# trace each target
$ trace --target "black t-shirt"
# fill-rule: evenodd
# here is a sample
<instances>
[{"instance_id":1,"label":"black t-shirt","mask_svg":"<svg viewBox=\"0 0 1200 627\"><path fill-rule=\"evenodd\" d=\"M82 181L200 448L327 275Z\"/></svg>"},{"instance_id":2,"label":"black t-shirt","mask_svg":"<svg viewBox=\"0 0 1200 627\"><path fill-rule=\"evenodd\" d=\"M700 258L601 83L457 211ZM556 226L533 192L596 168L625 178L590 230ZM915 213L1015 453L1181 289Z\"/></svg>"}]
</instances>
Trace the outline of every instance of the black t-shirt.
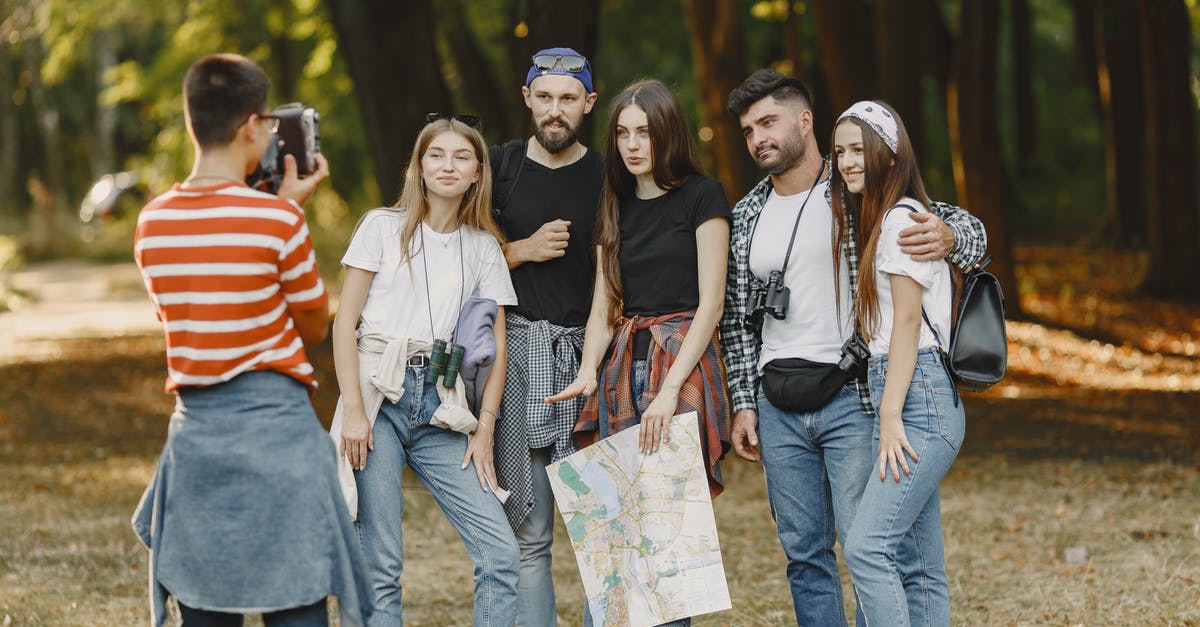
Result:
<instances>
[{"instance_id":1,"label":"black t-shirt","mask_svg":"<svg viewBox=\"0 0 1200 627\"><path fill-rule=\"evenodd\" d=\"M586 324L589 311L595 270L593 229L604 180L603 161L598 152L589 149L582 158L569 165L551 169L525 157L520 177L500 215L500 227L509 242L527 238L547 222L559 219L570 221L568 245L565 256L543 262L526 262L510 271L518 302L512 309L531 320L545 320L561 326L578 327ZM493 169L500 166L493 158Z\"/></svg>"},{"instance_id":2,"label":"black t-shirt","mask_svg":"<svg viewBox=\"0 0 1200 627\"><path fill-rule=\"evenodd\" d=\"M680 186L655 199L643 200L632 196L620 202L620 241L619 258L625 315L657 316L696 308L699 304L696 237L695 231L704 222L713 218L731 219L731 212L722 186L717 180L694 174Z\"/></svg>"}]
</instances>

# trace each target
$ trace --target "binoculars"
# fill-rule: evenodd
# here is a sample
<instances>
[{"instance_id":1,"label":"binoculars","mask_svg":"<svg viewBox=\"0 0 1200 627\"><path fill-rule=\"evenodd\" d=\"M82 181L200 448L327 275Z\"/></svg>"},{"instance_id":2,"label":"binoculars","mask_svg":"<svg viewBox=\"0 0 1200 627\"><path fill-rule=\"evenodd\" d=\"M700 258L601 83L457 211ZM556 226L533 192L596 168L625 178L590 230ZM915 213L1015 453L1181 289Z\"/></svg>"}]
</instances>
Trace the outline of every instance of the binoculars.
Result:
<instances>
[{"instance_id":1,"label":"binoculars","mask_svg":"<svg viewBox=\"0 0 1200 627\"><path fill-rule=\"evenodd\" d=\"M463 346L456 343L448 344L445 340L439 339L434 342L428 368L425 373L425 382L435 384L439 377L444 377L443 384L445 388L451 389L455 387L465 350Z\"/></svg>"},{"instance_id":2,"label":"binoculars","mask_svg":"<svg viewBox=\"0 0 1200 627\"><path fill-rule=\"evenodd\" d=\"M786 319L790 297L790 289L782 283L784 274L779 269L770 272L767 286L765 290L756 294L753 305L746 315L744 323L745 328L756 333L761 333L765 313L778 320Z\"/></svg>"}]
</instances>

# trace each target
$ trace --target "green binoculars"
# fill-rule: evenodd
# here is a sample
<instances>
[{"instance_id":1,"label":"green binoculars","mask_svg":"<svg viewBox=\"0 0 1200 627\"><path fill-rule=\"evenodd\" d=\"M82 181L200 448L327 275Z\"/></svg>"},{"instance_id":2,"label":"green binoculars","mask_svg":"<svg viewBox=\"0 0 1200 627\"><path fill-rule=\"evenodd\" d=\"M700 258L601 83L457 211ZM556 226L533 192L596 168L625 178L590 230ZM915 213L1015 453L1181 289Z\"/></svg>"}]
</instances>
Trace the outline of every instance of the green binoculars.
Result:
<instances>
[{"instance_id":1,"label":"green binoculars","mask_svg":"<svg viewBox=\"0 0 1200 627\"><path fill-rule=\"evenodd\" d=\"M444 377L442 385L446 388L454 388L457 380L465 350L464 346L454 343L449 344L444 340L439 339L434 342L428 368L425 373L425 383L437 383L439 377Z\"/></svg>"}]
</instances>

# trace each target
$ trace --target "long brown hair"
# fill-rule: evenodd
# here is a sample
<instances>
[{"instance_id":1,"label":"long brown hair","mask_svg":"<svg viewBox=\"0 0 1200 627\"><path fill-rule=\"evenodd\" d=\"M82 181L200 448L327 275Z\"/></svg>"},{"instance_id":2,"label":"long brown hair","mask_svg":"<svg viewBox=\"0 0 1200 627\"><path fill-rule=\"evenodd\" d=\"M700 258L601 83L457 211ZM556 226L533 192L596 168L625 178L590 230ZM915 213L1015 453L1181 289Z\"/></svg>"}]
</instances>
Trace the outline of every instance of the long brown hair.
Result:
<instances>
[{"instance_id":1,"label":"long brown hair","mask_svg":"<svg viewBox=\"0 0 1200 627\"><path fill-rule=\"evenodd\" d=\"M485 142L479 132L456 119L441 119L427 124L419 133L405 171L402 192L393 207L405 214L406 219L400 234L400 244L404 260L411 261L412 253L411 242L421 223L429 216L430 208L421 169L421 160L432 141L444 133L453 132L468 140L481 168L480 179L465 192L456 214L456 227L465 225L479 229L492 235L503 245L505 240L493 217L491 203L492 173Z\"/></svg>"},{"instance_id":2,"label":"long brown hair","mask_svg":"<svg viewBox=\"0 0 1200 627\"><path fill-rule=\"evenodd\" d=\"M858 278L857 291L854 295L854 313L864 337L871 340L879 330L880 317L875 262L881 223L886 211L907 195L928 207L928 199L913 148L902 120L889 105L875 100L891 114L897 125L897 150L895 155L877 132L864 122L854 117L845 117L834 126L834 137L841 124L854 124L862 130L864 157L864 186L862 194L850 194L839 170L837 151L833 152L830 185L834 222L834 251L835 277L839 276L840 254L846 235L848 220L855 220L855 245L858 252Z\"/></svg>"},{"instance_id":3,"label":"long brown hair","mask_svg":"<svg viewBox=\"0 0 1200 627\"><path fill-rule=\"evenodd\" d=\"M622 111L629 106L638 106L646 113L651 151L652 175L657 186L667 191L680 187L689 176L701 174L694 145L679 103L673 92L658 80L639 80L628 85L612 100L605 142L605 181L596 226L596 243L602 248L603 256L597 264L604 273L605 289L609 299L608 321L614 326L620 323L623 312L623 294L619 260L620 236L620 202L635 197L636 180L625 165L618 148L617 121Z\"/></svg>"}]
</instances>

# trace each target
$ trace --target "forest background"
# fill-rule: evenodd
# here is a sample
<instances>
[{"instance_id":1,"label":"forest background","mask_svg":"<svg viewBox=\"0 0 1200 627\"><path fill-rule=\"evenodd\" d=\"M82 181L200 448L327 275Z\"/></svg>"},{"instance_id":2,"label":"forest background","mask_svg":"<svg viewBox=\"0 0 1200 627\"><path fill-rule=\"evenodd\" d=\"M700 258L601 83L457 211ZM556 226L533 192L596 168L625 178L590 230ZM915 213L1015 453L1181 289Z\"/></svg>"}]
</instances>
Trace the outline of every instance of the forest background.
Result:
<instances>
[{"instance_id":1,"label":"forest background","mask_svg":"<svg viewBox=\"0 0 1200 627\"><path fill-rule=\"evenodd\" d=\"M5 320L37 304L41 276L49 282L68 259L99 279L141 289L126 277L137 208L187 174L192 158L181 109L181 77L195 59L218 50L243 53L258 62L273 80L272 103L303 101L321 112L321 144L334 172L306 207L323 272L334 291L340 282L338 262L359 214L397 198L401 172L427 111L481 114L489 143L525 136L532 130L519 92L532 52L548 46L572 45L591 60L600 100L583 130L585 144L600 146L610 98L632 79L657 77L677 91L706 167L735 202L759 177L735 123L723 112L726 94L753 70L766 65L803 78L813 90L818 143L826 150L835 115L855 100L880 97L898 109L910 130L932 198L961 204L983 219L1010 315L1010 377L990 393L967 400L972 432L944 496L948 555L955 578L956 619L971 624L1200 624L1200 235L1196 116L1200 94L1200 3L1195 0L580 0L0 0L0 350ZM0 354L0 624L115 624L144 609L137 570L145 556L124 525L163 438L170 401L161 391L161 335L82 337L43 353ZM723 497L716 507L734 588L735 612L710 624L777 624L789 615L781 559L760 486ZM464 612L461 601L421 582L419 570L409 590L440 599L422 615L433 625ZM326 348L313 352L326 385L316 404L327 421L335 391ZM98 212L85 199L104 180L126 190ZM761 485L761 469L734 461L731 477ZM574 564L558 541L555 572L570 581ZM578 593L567 592L561 612L568 624L578 617ZM458 541L440 536L423 541L431 556ZM439 525L428 498L422 524ZM731 513L755 511L750 523Z\"/></svg>"}]
</instances>

